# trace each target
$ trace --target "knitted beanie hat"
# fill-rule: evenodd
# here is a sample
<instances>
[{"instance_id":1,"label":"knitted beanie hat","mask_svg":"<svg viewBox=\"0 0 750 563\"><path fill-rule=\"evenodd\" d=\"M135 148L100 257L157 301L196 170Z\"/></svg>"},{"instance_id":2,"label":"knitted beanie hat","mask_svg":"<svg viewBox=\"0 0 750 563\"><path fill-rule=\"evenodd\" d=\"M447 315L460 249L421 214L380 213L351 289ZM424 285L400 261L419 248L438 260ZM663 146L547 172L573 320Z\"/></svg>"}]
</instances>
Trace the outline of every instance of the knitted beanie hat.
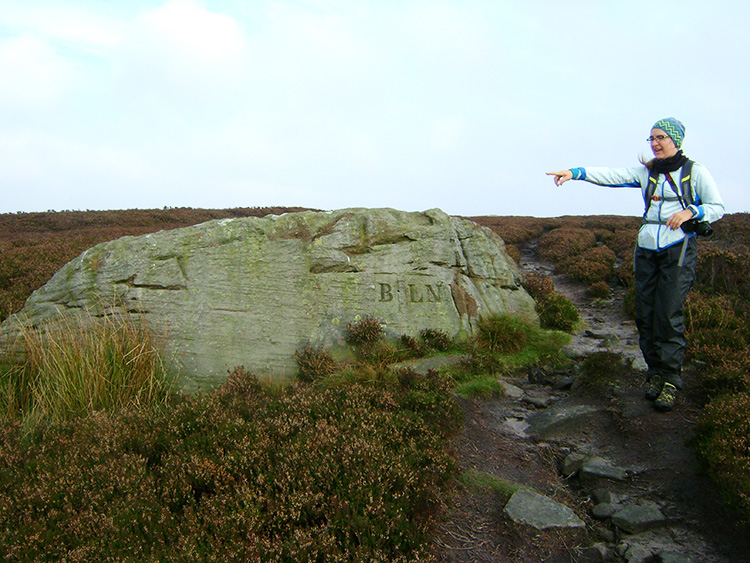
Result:
<instances>
[{"instance_id":1,"label":"knitted beanie hat","mask_svg":"<svg viewBox=\"0 0 750 563\"><path fill-rule=\"evenodd\" d=\"M665 118L658 121L653 125L652 129L660 129L666 132L673 141L678 149L681 147L685 133L685 126L679 121L673 117Z\"/></svg>"}]
</instances>

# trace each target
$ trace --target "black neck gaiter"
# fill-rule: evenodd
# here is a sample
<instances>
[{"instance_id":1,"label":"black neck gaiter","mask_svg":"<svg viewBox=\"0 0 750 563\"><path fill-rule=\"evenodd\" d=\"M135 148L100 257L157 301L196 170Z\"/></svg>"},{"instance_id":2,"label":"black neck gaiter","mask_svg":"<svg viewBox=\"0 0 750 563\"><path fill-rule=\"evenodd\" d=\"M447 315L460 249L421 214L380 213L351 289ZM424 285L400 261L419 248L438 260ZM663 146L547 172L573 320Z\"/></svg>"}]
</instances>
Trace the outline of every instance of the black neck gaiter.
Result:
<instances>
[{"instance_id":1,"label":"black neck gaiter","mask_svg":"<svg viewBox=\"0 0 750 563\"><path fill-rule=\"evenodd\" d=\"M675 171L681 168L688 159L680 149L676 154L668 158L662 159L654 159L650 161L650 169L660 174Z\"/></svg>"}]
</instances>

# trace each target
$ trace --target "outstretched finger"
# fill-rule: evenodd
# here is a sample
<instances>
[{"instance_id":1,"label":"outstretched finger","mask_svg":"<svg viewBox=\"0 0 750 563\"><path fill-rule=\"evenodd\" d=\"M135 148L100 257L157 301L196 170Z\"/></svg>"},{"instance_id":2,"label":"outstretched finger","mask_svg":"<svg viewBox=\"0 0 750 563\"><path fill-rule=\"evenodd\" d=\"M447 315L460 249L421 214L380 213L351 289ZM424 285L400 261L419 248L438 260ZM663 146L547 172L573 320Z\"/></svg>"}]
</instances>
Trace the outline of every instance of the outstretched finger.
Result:
<instances>
[{"instance_id":1,"label":"outstretched finger","mask_svg":"<svg viewBox=\"0 0 750 563\"><path fill-rule=\"evenodd\" d=\"M554 181L557 186L559 186L570 178L567 177L566 171L559 171L555 172L549 172L546 174L554 176Z\"/></svg>"}]
</instances>

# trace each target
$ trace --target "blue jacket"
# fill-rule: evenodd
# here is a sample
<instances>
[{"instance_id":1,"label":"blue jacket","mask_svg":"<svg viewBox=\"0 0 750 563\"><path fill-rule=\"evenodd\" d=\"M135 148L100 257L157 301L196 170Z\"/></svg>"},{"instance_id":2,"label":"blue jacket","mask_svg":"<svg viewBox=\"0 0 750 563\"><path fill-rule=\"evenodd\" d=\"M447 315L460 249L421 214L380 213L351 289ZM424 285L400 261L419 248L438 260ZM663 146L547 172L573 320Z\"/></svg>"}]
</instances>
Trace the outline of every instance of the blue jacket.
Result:
<instances>
[{"instance_id":1,"label":"blue jacket","mask_svg":"<svg viewBox=\"0 0 750 563\"><path fill-rule=\"evenodd\" d=\"M659 250L683 241L685 234L681 229L673 230L666 226L667 219L673 214L683 209L665 174L661 174L658 178L655 194L660 199L652 201L637 240L639 246L646 249ZM697 219L713 222L723 217L725 210L723 201L718 191L715 180L704 166L694 162L690 181L693 194L694 205L689 206ZM649 171L644 165L628 168L572 168L573 179L587 181L591 183L608 187L639 187L644 198L648 183ZM670 174L679 190L681 178L681 169Z\"/></svg>"}]
</instances>

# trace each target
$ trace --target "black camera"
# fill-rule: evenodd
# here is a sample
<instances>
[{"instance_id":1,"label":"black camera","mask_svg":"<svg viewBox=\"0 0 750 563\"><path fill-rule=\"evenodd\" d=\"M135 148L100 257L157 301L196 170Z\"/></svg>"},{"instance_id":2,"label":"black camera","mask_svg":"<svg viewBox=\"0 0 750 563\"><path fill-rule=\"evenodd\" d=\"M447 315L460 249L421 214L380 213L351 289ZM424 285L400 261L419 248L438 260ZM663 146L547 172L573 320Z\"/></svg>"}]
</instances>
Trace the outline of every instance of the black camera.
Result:
<instances>
[{"instance_id":1,"label":"black camera","mask_svg":"<svg viewBox=\"0 0 750 563\"><path fill-rule=\"evenodd\" d=\"M682 230L686 233L691 233L695 232L698 236L703 237L711 237L714 233L713 229L711 225L708 221L698 221L695 219L690 219L681 225Z\"/></svg>"}]
</instances>

